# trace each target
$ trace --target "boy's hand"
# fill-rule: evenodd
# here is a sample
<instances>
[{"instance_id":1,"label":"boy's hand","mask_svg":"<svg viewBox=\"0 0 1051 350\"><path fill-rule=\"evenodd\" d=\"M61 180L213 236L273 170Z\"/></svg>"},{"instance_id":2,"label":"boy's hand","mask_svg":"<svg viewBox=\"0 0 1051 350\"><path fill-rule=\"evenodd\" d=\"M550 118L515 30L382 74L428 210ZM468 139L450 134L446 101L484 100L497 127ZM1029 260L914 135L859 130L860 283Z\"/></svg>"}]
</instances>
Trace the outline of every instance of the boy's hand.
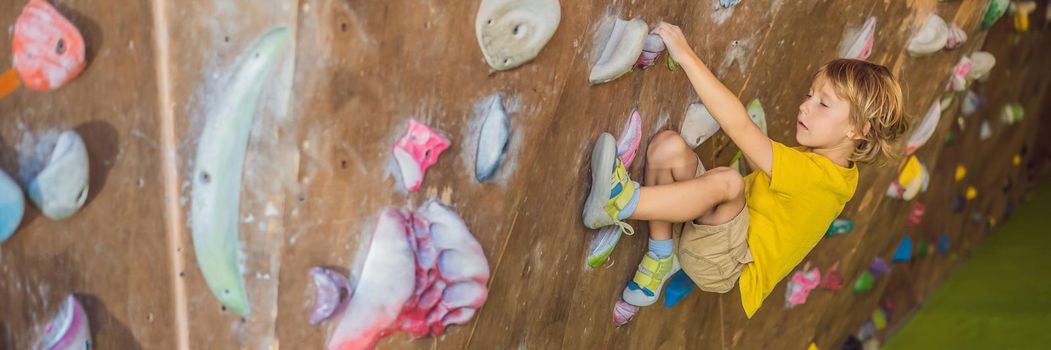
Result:
<instances>
[{"instance_id":1,"label":"boy's hand","mask_svg":"<svg viewBox=\"0 0 1051 350\"><path fill-rule=\"evenodd\" d=\"M655 34L659 35L662 39L671 57L680 63L688 62L695 54L689 45L682 31L679 27L662 21L651 31Z\"/></svg>"}]
</instances>

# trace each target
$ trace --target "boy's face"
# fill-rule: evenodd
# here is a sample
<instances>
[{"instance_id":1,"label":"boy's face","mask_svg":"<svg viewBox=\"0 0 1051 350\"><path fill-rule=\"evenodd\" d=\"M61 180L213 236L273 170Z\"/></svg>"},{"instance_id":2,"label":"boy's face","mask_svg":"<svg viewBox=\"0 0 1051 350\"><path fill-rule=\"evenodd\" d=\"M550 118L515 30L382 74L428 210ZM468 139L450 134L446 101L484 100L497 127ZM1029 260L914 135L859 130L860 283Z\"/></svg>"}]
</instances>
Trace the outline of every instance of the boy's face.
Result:
<instances>
[{"instance_id":1,"label":"boy's face","mask_svg":"<svg viewBox=\"0 0 1051 350\"><path fill-rule=\"evenodd\" d=\"M799 107L799 112L796 125L797 129L796 140L799 144L809 148L834 148L854 145L851 137L854 133L850 120L850 102L836 95L832 86L823 74L819 74L812 84L804 100Z\"/></svg>"}]
</instances>

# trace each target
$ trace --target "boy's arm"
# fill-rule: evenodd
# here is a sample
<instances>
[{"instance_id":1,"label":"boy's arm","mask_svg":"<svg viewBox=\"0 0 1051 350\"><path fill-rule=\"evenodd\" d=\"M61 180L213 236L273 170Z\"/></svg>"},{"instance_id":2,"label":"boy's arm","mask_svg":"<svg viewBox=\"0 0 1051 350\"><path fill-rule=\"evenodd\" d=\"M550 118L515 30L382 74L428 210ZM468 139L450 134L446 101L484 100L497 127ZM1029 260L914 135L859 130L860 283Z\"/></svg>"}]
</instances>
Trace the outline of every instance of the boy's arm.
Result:
<instances>
[{"instance_id":1,"label":"boy's arm","mask_svg":"<svg viewBox=\"0 0 1051 350\"><path fill-rule=\"evenodd\" d=\"M680 28L662 21L653 31L661 36L671 57L677 61L684 70L701 100L724 131L739 148L752 165L771 175L773 153L771 140L751 121L744 106L737 97L724 85L717 78L697 56L689 46Z\"/></svg>"}]
</instances>

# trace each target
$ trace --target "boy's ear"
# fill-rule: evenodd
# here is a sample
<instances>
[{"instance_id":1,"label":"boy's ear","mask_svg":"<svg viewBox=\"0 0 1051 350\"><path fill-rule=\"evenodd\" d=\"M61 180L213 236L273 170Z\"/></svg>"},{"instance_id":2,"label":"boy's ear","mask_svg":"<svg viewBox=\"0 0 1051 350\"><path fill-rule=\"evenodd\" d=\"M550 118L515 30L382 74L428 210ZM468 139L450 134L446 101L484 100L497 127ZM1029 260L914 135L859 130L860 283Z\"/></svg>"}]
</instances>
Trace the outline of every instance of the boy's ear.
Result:
<instances>
[{"instance_id":1,"label":"boy's ear","mask_svg":"<svg viewBox=\"0 0 1051 350\"><path fill-rule=\"evenodd\" d=\"M871 130L871 122L867 121L866 120L865 124L862 129L862 134L860 135L854 135L854 139L863 139L865 135L868 135Z\"/></svg>"}]
</instances>

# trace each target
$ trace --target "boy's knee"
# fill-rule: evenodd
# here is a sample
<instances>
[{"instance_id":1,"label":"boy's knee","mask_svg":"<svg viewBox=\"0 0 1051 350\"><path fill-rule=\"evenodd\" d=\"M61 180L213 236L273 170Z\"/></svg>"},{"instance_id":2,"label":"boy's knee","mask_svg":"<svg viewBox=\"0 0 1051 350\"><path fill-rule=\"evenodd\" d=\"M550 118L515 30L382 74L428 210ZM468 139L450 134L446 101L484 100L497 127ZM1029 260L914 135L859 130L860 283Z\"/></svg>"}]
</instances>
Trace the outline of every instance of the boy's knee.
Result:
<instances>
[{"instance_id":1,"label":"boy's knee","mask_svg":"<svg viewBox=\"0 0 1051 350\"><path fill-rule=\"evenodd\" d=\"M650 143L647 150L648 162L652 162L665 164L675 162L683 159L692 154L692 151L681 136L676 132L669 130L658 132Z\"/></svg>"},{"instance_id":2,"label":"boy's knee","mask_svg":"<svg viewBox=\"0 0 1051 350\"><path fill-rule=\"evenodd\" d=\"M742 196L744 191L744 179L737 170L727 167L720 167L710 170L711 175L717 177L720 181L724 183L728 193L728 197L731 199Z\"/></svg>"}]
</instances>

